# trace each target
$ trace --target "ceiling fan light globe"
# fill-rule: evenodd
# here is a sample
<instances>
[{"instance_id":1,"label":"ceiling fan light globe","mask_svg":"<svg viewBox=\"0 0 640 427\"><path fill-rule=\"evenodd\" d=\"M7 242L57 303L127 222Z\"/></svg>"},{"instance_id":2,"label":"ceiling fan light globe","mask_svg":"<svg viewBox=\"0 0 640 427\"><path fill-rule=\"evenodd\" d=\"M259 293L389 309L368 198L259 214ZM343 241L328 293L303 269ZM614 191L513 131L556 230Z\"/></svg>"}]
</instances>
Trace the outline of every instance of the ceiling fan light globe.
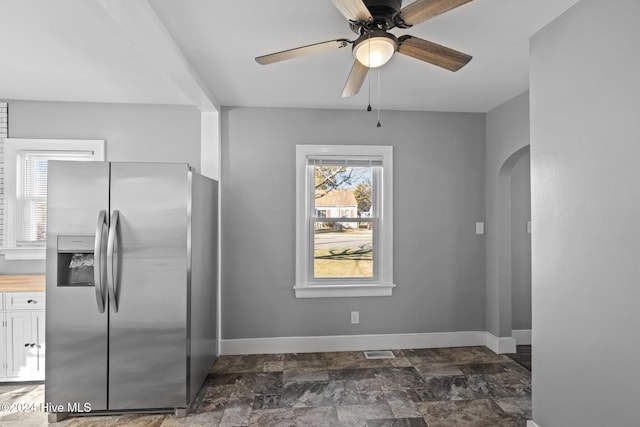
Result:
<instances>
[{"instance_id":1,"label":"ceiling fan light globe","mask_svg":"<svg viewBox=\"0 0 640 427\"><path fill-rule=\"evenodd\" d=\"M391 59L397 48L397 42L393 36L388 33L383 33L378 36L364 36L354 45L353 52L354 56L361 64L370 68L376 68L385 64Z\"/></svg>"},{"instance_id":2,"label":"ceiling fan light globe","mask_svg":"<svg viewBox=\"0 0 640 427\"><path fill-rule=\"evenodd\" d=\"M381 52L376 50L372 50L372 51L368 58L365 57L366 65L370 68L376 68L382 65L387 62L390 58L391 57L387 57Z\"/></svg>"}]
</instances>

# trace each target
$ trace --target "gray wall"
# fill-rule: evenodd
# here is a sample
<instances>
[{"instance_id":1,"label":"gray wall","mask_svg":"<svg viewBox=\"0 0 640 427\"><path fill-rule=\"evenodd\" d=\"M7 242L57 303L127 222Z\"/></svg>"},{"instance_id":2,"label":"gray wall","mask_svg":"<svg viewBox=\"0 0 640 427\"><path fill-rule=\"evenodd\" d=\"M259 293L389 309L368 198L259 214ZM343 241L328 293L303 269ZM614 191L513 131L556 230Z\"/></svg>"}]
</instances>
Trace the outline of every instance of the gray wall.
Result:
<instances>
[{"instance_id":1,"label":"gray wall","mask_svg":"<svg viewBox=\"0 0 640 427\"><path fill-rule=\"evenodd\" d=\"M186 162L200 169L200 112L193 107L148 105L20 101L9 101L9 138L74 139L106 139L106 158L111 161L164 162ZM44 261L6 261L0 255L0 274L15 274L44 273Z\"/></svg>"},{"instance_id":2,"label":"gray wall","mask_svg":"<svg viewBox=\"0 0 640 427\"><path fill-rule=\"evenodd\" d=\"M224 108L222 116L222 309L223 339L271 337L434 332L447 331L485 331L485 237L475 235L475 222L484 218L484 165L485 115L413 112L382 112L382 128L376 128L376 114L363 111L259 108ZM367 144L394 145L394 280L397 286L392 297L296 299L293 292L295 260L295 144ZM360 310L360 325L350 325L351 310Z\"/></svg>"},{"instance_id":3,"label":"gray wall","mask_svg":"<svg viewBox=\"0 0 640 427\"><path fill-rule=\"evenodd\" d=\"M526 223L531 219L530 163L530 156L527 151L518 159L511 172L511 217L512 289L512 330L530 330L532 309L531 294L531 235L527 231Z\"/></svg>"},{"instance_id":4,"label":"gray wall","mask_svg":"<svg viewBox=\"0 0 640 427\"><path fill-rule=\"evenodd\" d=\"M533 419L539 426L638 426L640 418L640 371L636 361L640 350L640 285L640 167L640 97L638 43L640 39L640 2L633 0L606 2L599 0L583 0L531 38L531 127L533 299Z\"/></svg>"},{"instance_id":5,"label":"gray wall","mask_svg":"<svg viewBox=\"0 0 640 427\"><path fill-rule=\"evenodd\" d=\"M486 116L486 174L485 178L486 192L486 287L487 309L487 331L496 336L505 337L510 337L512 328L511 300L511 287L504 284L500 288L500 246L510 246L510 242L500 241L500 202L500 194L505 191L503 182L501 191L501 169L504 173L506 162L515 160L513 156L522 155L522 151L529 143L529 92L520 95L488 112Z\"/></svg>"}]
</instances>

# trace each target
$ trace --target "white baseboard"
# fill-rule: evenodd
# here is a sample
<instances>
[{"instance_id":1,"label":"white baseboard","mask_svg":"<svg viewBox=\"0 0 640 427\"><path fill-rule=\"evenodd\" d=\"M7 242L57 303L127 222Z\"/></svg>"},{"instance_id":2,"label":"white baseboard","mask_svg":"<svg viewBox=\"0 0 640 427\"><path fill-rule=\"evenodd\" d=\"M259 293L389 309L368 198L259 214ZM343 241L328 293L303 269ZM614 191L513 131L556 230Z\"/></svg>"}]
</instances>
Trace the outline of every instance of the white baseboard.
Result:
<instances>
[{"instance_id":1,"label":"white baseboard","mask_svg":"<svg viewBox=\"0 0 640 427\"><path fill-rule=\"evenodd\" d=\"M358 351L390 349L432 348L478 346L486 346L498 354L515 352L515 340L511 338L498 338L484 331L466 331L456 332L401 334L353 335L329 336L257 338L245 339L224 339L220 341L220 355L298 353L342 351Z\"/></svg>"},{"instance_id":2,"label":"white baseboard","mask_svg":"<svg viewBox=\"0 0 640 427\"><path fill-rule=\"evenodd\" d=\"M501 354L516 353L516 340L511 337L497 337L490 333L486 331L486 346L490 349L497 354Z\"/></svg>"},{"instance_id":3,"label":"white baseboard","mask_svg":"<svg viewBox=\"0 0 640 427\"><path fill-rule=\"evenodd\" d=\"M532 333L531 329L526 329L528 330L513 330L512 333L512 337L516 340L516 344L519 345L531 345L532 343Z\"/></svg>"},{"instance_id":4,"label":"white baseboard","mask_svg":"<svg viewBox=\"0 0 640 427\"><path fill-rule=\"evenodd\" d=\"M527 427L539 427L534 421L530 420L528 420L526 426Z\"/></svg>"}]
</instances>

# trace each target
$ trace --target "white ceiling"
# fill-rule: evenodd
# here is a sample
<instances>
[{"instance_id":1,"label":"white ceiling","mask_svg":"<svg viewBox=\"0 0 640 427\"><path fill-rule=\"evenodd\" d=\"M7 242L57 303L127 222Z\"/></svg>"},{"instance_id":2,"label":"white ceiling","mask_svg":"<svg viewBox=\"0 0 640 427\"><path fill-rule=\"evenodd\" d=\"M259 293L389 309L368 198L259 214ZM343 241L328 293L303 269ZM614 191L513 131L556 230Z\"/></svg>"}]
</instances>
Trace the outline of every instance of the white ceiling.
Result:
<instances>
[{"instance_id":1,"label":"white ceiling","mask_svg":"<svg viewBox=\"0 0 640 427\"><path fill-rule=\"evenodd\" d=\"M177 104L196 104L172 71L184 64L190 71L185 73L204 85L204 92L216 104L227 106L309 107L332 108L365 108L368 102L368 81L358 96L343 100L340 94L353 62L350 47L265 66L256 63L253 57L303 45L341 38L355 39L345 20L329 0L150 0L141 14L129 13L127 8L146 0L0 0L0 99ZM395 35L411 34L468 53L475 58L456 74L397 53L380 71L382 109L485 112L528 89L529 37L579 0L476 0L408 30L393 29ZM125 15L134 21L124 25L112 16L112 4L122 5ZM377 105L377 75L374 71L371 81L373 104ZM157 59L167 52L175 67ZM159 50L151 37L157 34L171 36L158 41ZM133 36L127 28L146 32L147 37ZM156 22L161 32L147 31L150 22Z\"/></svg>"}]
</instances>

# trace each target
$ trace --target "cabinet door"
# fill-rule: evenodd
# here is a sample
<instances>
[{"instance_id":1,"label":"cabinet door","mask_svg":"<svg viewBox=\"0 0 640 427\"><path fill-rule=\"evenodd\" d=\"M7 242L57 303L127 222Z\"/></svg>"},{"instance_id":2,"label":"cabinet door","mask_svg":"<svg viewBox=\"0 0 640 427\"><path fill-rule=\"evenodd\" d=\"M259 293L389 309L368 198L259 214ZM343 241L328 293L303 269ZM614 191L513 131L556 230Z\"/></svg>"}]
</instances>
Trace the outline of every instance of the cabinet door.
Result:
<instances>
[{"instance_id":1,"label":"cabinet door","mask_svg":"<svg viewBox=\"0 0 640 427\"><path fill-rule=\"evenodd\" d=\"M7 336L6 331L7 331L5 315L4 313L0 313L0 323L2 326L0 329L0 379L6 378L7 374L6 353L7 355ZM2 295L0 293L0 300L2 299Z\"/></svg>"},{"instance_id":2,"label":"cabinet door","mask_svg":"<svg viewBox=\"0 0 640 427\"><path fill-rule=\"evenodd\" d=\"M32 313L32 340L36 345L34 349L36 356L33 367L33 374L40 378L44 378L45 366L45 311L37 311Z\"/></svg>"},{"instance_id":3,"label":"cabinet door","mask_svg":"<svg viewBox=\"0 0 640 427\"><path fill-rule=\"evenodd\" d=\"M31 377L33 372L33 368L37 354L36 344L32 339L32 312L11 312L7 314L7 341L8 346L7 351L7 377Z\"/></svg>"}]
</instances>

